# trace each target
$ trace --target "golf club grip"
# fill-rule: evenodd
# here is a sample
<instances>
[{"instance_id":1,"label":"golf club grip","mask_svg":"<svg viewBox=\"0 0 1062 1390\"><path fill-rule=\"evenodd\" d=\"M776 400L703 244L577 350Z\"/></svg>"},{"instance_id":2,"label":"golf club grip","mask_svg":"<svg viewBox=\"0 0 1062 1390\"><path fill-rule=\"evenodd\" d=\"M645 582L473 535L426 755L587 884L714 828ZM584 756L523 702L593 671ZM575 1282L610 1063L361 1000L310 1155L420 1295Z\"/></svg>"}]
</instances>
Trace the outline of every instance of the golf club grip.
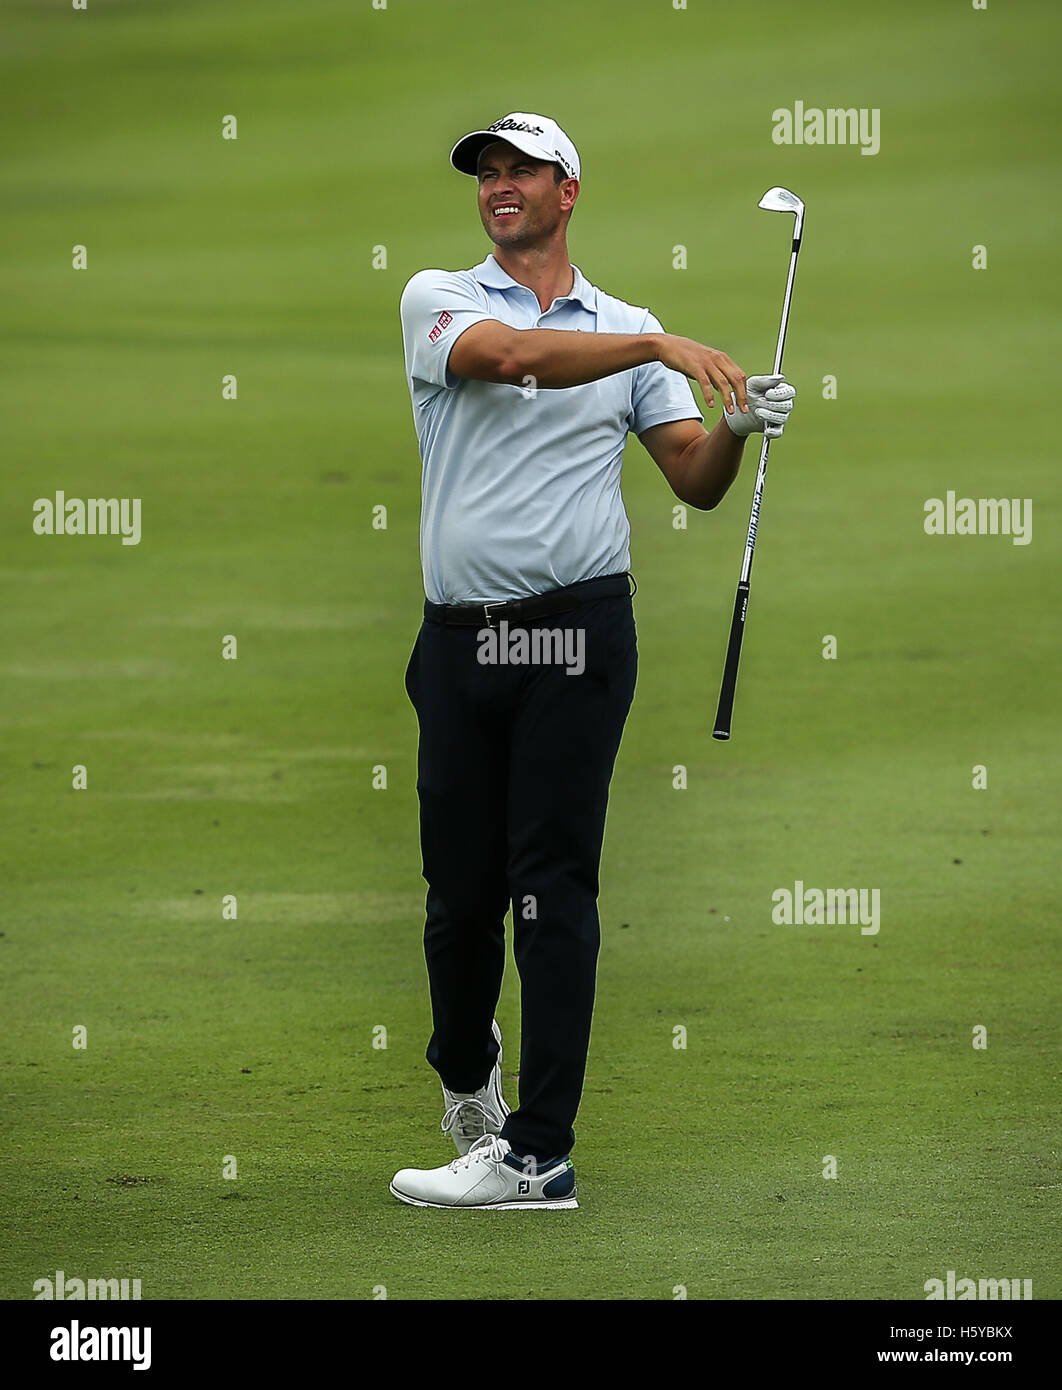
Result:
<instances>
[{"instance_id":1,"label":"golf club grip","mask_svg":"<svg viewBox=\"0 0 1062 1390\"><path fill-rule=\"evenodd\" d=\"M750 588L749 583L742 580L738 585L713 734L713 738L720 740L730 739L733 707L735 696L737 675Z\"/></svg>"}]
</instances>

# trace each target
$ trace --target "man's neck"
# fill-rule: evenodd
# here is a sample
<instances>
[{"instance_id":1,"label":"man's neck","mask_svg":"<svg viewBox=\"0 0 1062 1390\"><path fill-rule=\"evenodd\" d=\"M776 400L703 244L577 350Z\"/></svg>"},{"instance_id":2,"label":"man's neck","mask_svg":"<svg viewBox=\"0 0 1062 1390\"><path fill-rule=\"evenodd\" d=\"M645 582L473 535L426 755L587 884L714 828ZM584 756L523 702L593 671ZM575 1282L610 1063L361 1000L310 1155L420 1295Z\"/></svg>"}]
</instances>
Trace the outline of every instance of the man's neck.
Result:
<instances>
[{"instance_id":1,"label":"man's neck","mask_svg":"<svg viewBox=\"0 0 1062 1390\"><path fill-rule=\"evenodd\" d=\"M531 289L538 299L544 313L556 298L569 295L574 288L574 273L565 246L561 244L547 249L531 249L524 251L508 251L496 246L493 254L500 267L515 281Z\"/></svg>"}]
</instances>

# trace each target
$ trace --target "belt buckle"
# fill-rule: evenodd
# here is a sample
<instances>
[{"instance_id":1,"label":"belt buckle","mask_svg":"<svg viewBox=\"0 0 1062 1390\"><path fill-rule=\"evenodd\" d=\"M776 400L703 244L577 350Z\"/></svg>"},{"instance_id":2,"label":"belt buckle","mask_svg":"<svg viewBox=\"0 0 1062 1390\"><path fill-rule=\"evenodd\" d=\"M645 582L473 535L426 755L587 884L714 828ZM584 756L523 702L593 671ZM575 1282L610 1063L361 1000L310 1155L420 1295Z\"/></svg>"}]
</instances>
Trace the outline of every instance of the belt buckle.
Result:
<instances>
[{"instance_id":1,"label":"belt buckle","mask_svg":"<svg viewBox=\"0 0 1062 1390\"><path fill-rule=\"evenodd\" d=\"M484 618L487 628L494 628L494 624L492 618L490 610L494 608L502 607L506 607L506 601L499 601L497 602L483 604Z\"/></svg>"}]
</instances>

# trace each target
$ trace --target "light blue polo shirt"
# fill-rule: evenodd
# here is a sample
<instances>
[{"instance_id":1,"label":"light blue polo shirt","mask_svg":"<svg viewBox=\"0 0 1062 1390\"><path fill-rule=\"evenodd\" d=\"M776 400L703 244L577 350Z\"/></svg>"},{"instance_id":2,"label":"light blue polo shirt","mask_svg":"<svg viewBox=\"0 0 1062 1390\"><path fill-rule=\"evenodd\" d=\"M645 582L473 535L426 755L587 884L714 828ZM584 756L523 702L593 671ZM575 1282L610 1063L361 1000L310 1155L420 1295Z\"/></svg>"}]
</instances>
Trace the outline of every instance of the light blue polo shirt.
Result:
<instances>
[{"instance_id":1,"label":"light blue polo shirt","mask_svg":"<svg viewBox=\"0 0 1062 1390\"><path fill-rule=\"evenodd\" d=\"M556 299L544 314L533 291L513 280L490 254L474 269L451 272L431 268L413 275L403 291L400 308L407 374L422 465L421 556L426 597L437 603L465 604L519 598L628 569L630 529L621 494L621 464L627 436L664 422L702 417L686 376L653 362L587 384L561 389L537 389L458 378L446 366L453 342L474 323L493 318L515 328L635 334L664 331L654 315L594 288L575 266L572 294Z\"/></svg>"}]
</instances>

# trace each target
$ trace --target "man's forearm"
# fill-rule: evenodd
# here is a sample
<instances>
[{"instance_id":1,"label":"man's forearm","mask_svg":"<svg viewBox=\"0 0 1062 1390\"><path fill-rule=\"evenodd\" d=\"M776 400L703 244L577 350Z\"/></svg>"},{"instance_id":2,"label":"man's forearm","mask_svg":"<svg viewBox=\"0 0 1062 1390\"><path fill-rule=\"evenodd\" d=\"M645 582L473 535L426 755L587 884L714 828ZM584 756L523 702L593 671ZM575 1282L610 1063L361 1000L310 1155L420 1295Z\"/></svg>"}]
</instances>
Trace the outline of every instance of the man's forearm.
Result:
<instances>
[{"instance_id":1,"label":"man's forearm","mask_svg":"<svg viewBox=\"0 0 1062 1390\"><path fill-rule=\"evenodd\" d=\"M680 495L688 504L702 510L711 510L721 501L738 474L746 439L735 435L724 419L720 419L713 430L691 444L683 457L685 468Z\"/></svg>"},{"instance_id":2,"label":"man's forearm","mask_svg":"<svg viewBox=\"0 0 1062 1390\"><path fill-rule=\"evenodd\" d=\"M659 359L661 334L609 334L542 329L518 330L511 360L505 365L505 376L514 384L522 385L527 377L533 378L537 387L544 389L560 389L585 384Z\"/></svg>"}]
</instances>

